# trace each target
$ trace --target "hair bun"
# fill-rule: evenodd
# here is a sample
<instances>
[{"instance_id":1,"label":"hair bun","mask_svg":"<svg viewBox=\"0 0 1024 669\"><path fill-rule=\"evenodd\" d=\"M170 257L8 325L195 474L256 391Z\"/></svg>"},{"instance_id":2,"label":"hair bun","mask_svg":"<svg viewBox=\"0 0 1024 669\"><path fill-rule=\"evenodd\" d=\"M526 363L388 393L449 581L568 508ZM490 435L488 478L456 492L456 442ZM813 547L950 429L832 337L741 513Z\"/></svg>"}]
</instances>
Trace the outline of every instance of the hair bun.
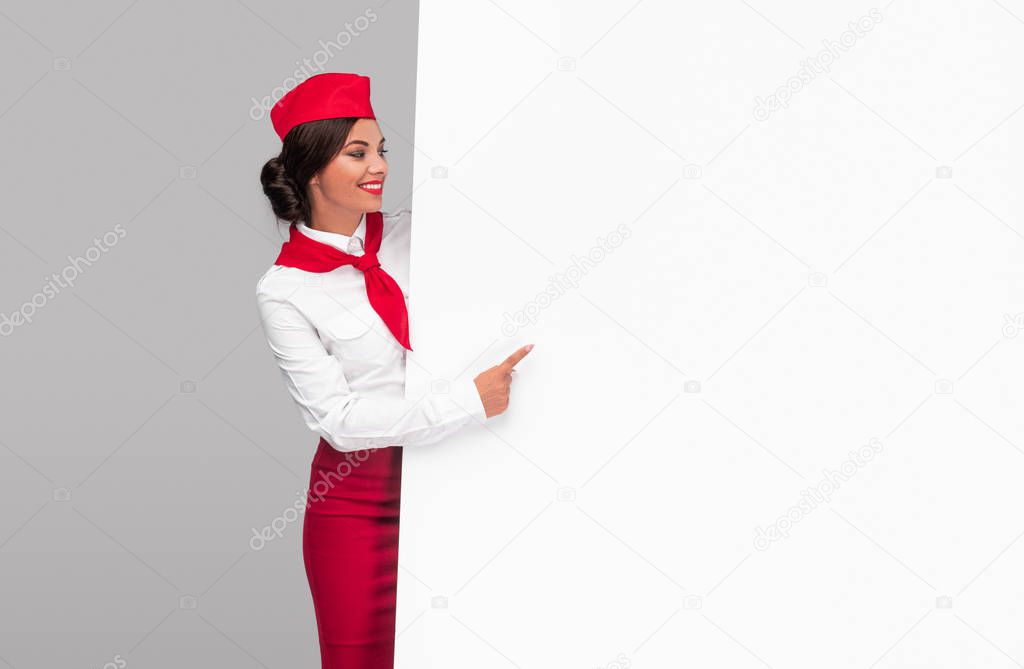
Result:
<instances>
[{"instance_id":1,"label":"hair bun","mask_svg":"<svg viewBox=\"0 0 1024 669\"><path fill-rule=\"evenodd\" d=\"M279 156L267 161L261 171L260 179L264 193L270 201L275 217L290 223L296 223L303 220L304 210L304 197L302 191L294 180L287 175L284 165Z\"/></svg>"}]
</instances>

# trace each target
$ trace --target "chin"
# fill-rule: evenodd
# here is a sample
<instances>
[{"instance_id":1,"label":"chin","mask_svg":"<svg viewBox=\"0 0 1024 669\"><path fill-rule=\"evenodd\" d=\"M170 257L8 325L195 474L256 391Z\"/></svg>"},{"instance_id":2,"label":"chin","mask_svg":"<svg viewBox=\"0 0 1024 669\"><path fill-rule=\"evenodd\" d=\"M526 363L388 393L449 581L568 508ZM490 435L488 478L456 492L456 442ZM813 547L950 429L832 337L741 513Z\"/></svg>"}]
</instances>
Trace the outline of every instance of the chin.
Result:
<instances>
[{"instance_id":1,"label":"chin","mask_svg":"<svg viewBox=\"0 0 1024 669\"><path fill-rule=\"evenodd\" d=\"M380 206L383 199L381 195L374 195L360 191L360 195L353 199L353 208L368 212L376 211Z\"/></svg>"},{"instance_id":2,"label":"chin","mask_svg":"<svg viewBox=\"0 0 1024 669\"><path fill-rule=\"evenodd\" d=\"M371 213L379 210L381 204L381 200L379 197L376 203L367 200L367 198L359 198L359 201L351 203L351 208L362 213Z\"/></svg>"}]
</instances>

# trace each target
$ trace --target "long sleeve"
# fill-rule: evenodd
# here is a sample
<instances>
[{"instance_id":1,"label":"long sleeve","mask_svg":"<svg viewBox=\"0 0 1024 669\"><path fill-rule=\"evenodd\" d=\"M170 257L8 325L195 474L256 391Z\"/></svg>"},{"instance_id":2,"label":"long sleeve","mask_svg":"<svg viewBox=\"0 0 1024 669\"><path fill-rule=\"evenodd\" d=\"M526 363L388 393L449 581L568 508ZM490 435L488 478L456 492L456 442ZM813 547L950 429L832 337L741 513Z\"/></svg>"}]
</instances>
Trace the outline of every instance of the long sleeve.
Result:
<instances>
[{"instance_id":1,"label":"long sleeve","mask_svg":"<svg viewBox=\"0 0 1024 669\"><path fill-rule=\"evenodd\" d=\"M483 403L472 379L451 383L448 393L431 393L418 400L364 395L351 389L344 375L343 362L327 351L309 320L288 299L258 291L257 300L263 331L286 383L287 390L297 404L308 427L339 450L346 451L393 446L422 446L432 444L475 419L479 421L486 418Z\"/></svg>"}]
</instances>

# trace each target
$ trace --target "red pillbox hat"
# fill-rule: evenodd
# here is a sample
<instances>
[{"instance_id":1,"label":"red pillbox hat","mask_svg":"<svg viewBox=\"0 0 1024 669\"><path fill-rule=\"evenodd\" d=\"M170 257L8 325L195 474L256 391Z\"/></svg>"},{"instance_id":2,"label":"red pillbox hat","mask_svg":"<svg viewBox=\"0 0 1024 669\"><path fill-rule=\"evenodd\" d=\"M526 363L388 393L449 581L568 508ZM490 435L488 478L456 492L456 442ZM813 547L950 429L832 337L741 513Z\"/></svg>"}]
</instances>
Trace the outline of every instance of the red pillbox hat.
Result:
<instances>
[{"instance_id":1,"label":"red pillbox hat","mask_svg":"<svg viewBox=\"0 0 1024 669\"><path fill-rule=\"evenodd\" d=\"M274 129L282 140L294 126L311 121L333 118L351 117L360 118L375 118L370 102L370 78L350 73L321 73L308 78L286 94L272 107L270 115Z\"/></svg>"}]
</instances>

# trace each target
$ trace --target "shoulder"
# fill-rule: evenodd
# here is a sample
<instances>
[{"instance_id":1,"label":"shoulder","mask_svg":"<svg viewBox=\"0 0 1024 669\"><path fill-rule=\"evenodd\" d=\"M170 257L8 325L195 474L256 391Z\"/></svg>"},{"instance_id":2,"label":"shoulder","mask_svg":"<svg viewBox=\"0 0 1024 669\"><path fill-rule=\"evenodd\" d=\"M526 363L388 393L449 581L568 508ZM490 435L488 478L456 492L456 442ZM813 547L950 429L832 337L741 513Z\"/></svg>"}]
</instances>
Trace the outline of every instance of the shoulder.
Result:
<instances>
[{"instance_id":1,"label":"shoulder","mask_svg":"<svg viewBox=\"0 0 1024 669\"><path fill-rule=\"evenodd\" d=\"M303 295L303 286L307 283L309 273L296 268L273 265L257 280L256 293L256 307L260 322L267 333L274 331L293 331L297 328L307 326L309 321L308 304Z\"/></svg>"},{"instance_id":2,"label":"shoulder","mask_svg":"<svg viewBox=\"0 0 1024 669\"><path fill-rule=\"evenodd\" d=\"M256 285L256 294L259 301L271 299L285 299L296 291L302 284L306 273L299 269L274 264L270 266L259 278Z\"/></svg>"},{"instance_id":3,"label":"shoulder","mask_svg":"<svg viewBox=\"0 0 1024 669\"><path fill-rule=\"evenodd\" d=\"M411 210L407 208L402 209L396 209L389 212L382 211L383 225L383 237L387 237L394 233L403 233L407 234L409 226L411 222Z\"/></svg>"},{"instance_id":4,"label":"shoulder","mask_svg":"<svg viewBox=\"0 0 1024 669\"><path fill-rule=\"evenodd\" d=\"M382 211L382 216L386 219L396 219L408 220L411 216L411 209L407 208L393 209L389 212Z\"/></svg>"}]
</instances>

